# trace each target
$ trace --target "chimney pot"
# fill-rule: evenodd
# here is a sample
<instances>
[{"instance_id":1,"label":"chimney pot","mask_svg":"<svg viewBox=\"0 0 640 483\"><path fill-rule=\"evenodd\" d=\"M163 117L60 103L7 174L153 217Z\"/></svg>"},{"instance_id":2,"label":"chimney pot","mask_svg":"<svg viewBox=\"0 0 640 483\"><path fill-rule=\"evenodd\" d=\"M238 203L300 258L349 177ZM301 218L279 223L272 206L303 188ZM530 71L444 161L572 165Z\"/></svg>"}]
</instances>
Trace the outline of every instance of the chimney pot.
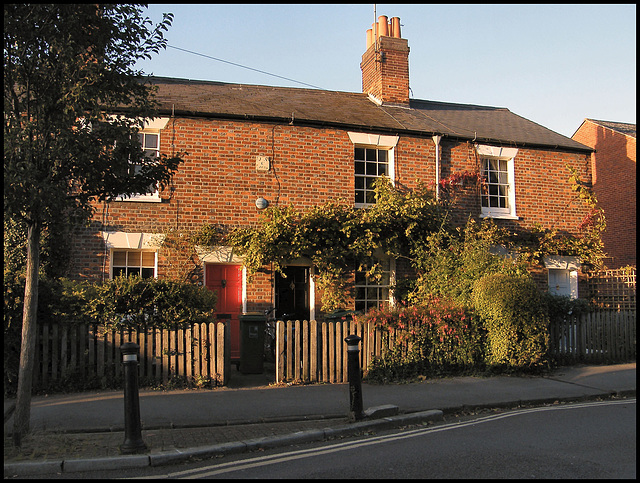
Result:
<instances>
[{"instance_id":1,"label":"chimney pot","mask_svg":"<svg viewBox=\"0 0 640 483\"><path fill-rule=\"evenodd\" d=\"M388 36L388 20L387 16L379 16L378 21L378 36L380 37L384 36Z\"/></svg>"},{"instance_id":2,"label":"chimney pot","mask_svg":"<svg viewBox=\"0 0 640 483\"><path fill-rule=\"evenodd\" d=\"M373 29L368 29L366 33L366 49L368 50L369 48L373 43L374 42L373 37L374 36Z\"/></svg>"},{"instance_id":3,"label":"chimney pot","mask_svg":"<svg viewBox=\"0 0 640 483\"><path fill-rule=\"evenodd\" d=\"M400 22L400 18L398 17L393 17L391 20L391 36L397 38L401 38Z\"/></svg>"}]
</instances>

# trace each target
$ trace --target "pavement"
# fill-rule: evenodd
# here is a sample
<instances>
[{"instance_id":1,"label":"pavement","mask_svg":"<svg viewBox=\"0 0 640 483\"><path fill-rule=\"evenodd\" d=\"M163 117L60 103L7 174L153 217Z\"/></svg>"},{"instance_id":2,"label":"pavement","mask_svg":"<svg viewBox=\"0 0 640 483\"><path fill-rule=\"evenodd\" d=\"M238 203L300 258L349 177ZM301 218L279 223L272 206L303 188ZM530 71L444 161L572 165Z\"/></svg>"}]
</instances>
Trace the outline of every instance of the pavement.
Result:
<instances>
[{"instance_id":1,"label":"pavement","mask_svg":"<svg viewBox=\"0 0 640 483\"><path fill-rule=\"evenodd\" d=\"M428 379L415 383L378 385L362 383L362 396L366 417L358 421L349 421L349 384L275 385L272 371L267 368L263 374L245 375L234 372L227 387L212 389L159 391L140 389L139 398L142 439L148 448L139 454L125 455L119 451L125 439L123 391L105 391L33 397L31 407L31 433L25 437L21 448L15 448L11 440L13 400L5 400L5 435L4 478L67 473L80 471L166 465L198 458L205 458L349 436L399 427L424 424L442 420L444 416L475 410L561 403L613 397L636 397L636 367L635 363L612 365L581 365L561 367L546 375L526 377L505 376Z\"/></svg>"}]
</instances>

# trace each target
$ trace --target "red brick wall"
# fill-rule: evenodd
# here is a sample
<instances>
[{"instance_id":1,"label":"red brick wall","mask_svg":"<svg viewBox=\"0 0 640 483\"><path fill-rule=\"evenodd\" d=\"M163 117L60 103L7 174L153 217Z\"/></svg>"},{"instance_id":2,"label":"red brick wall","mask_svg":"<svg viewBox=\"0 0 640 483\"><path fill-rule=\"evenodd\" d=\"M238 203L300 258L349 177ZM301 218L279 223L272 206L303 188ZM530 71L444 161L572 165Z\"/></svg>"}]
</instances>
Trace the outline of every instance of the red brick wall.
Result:
<instances>
[{"instance_id":1,"label":"red brick wall","mask_svg":"<svg viewBox=\"0 0 640 483\"><path fill-rule=\"evenodd\" d=\"M388 37L379 37L379 53L376 53L374 44L363 54L361 63L363 92L368 93L385 102L409 104L409 64L408 59L409 51L407 39Z\"/></svg>"},{"instance_id":2,"label":"red brick wall","mask_svg":"<svg viewBox=\"0 0 640 483\"><path fill-rule=\"evenodd\" d=\"M186 151L185 161L174 178L173 189L163 191L163 203L120 202L98 205L91 230L74 237L74 271L80 276L98 281L107 276L109 263L104 263L105 248L98 230L136 232L165 233L173 229L182 230L196 229L206 223L233 227L257 225L260 211L255 207L255 199L262 196L272 204L293 204L300 212L341 196L352 204L354 194L353 149L347 131L250 122L191 119L178 119L170 122L161 134L161 150L170 154L172 141L174 151ZM536 223L573 232L584 216L582 206L574 201L567 179L569 175L565 163L578 167L586 177L589 173L588 156L531 149L520 149L516 161L516 197L518 221L497 221L516 230L520 226L529 228ZM397 184L412 188L420 181L432 186L435 181L435 147L432 138L413 138L402 136L394 151ZM461 170L476 171L478 164L473 146L468 143L442 140L442 178ZM269 272L257 275L247 288L249 308L270 305L271 290ZM159 252L158 276L177 276L175 254L163 247ZM463 224L469 212L478 215L480 208L477 188L466 191L461 201L464 208L457 218ZM202 270L198 258L181 257L191 269L190 276L202 282ZM256 172L255 160L257 155L271 156L272 168L269 172Z\"/></svg>"},{"instance_id":3,"label":"red brick wall","mask_svg":"<svg viewBox=\"0 0 640 483\"><path fill-rule=\"evenodd\" d=\"M596 150L591 159L593 175L593 187L600 205L604 209L607 222L607 230L603 236L605 250L610 258L606 261L608 268L617 268L628 265L636 265L636 139L586 120L572 138Z\"/></svg>"}]
</instances>

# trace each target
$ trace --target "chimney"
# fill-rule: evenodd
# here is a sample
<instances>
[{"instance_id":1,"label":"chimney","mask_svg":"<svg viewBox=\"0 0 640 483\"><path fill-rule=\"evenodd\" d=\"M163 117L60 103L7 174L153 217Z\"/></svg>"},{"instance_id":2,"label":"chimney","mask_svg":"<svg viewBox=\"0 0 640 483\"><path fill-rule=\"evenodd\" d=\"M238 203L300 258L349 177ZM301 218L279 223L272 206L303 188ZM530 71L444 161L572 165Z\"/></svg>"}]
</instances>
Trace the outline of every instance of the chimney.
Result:
<instances>
[{"instance_id":1,"label":"chimney","mask_svg":"<svg viewBox=\"0 0 640 483\"><path fill-rule=\"evenodd\" d=\"M371 95L383 102L404 104L408 106L409 102L409 66L408 61L409 49L407 40L401 38L400 29L400 19L396 16L389 21L386 16L380 16L377 23L372 25L371 29L367 30L367 51L363 54L361 63L363 92Z\"/></svg>"}]
</instances>

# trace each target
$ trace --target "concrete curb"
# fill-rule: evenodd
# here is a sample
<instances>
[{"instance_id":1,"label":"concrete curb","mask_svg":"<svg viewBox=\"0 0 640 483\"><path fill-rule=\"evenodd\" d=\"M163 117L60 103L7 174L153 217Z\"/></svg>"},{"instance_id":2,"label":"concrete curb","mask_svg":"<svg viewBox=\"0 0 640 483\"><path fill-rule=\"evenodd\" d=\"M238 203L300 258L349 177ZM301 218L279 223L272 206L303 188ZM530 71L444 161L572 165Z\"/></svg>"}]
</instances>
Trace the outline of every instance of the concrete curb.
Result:
<instances>
[{"instance_id":1,"label":"concrete curb","mask_svg":"<svg viewBox=\"0 0 640 483\"><path fill-rule=\"evenodd\" d=\"M260 449L267 449L324 440L331 438L351 436L367 430L378 429L390 429L404 425L443 420L443 412L439 410L426 411L373 420L364 421L318 430L301 431L285 435L257 438L238 442L215 445L208 447L189 448L182 450L173 450L169 452L158 453L149 455L151 467L185 461L193 457L208 458L220 455L254 451Z\"/></svg>"},{"instance_id":2,"label":"concrete curb","mask_svg":"<svg viewBox=\"0 0 640 483\"><path fill-rule=\"evenodd\" d=\"M406 425L443 420L443 413L440 409L425 411L362 421L318 430L307 430L279 436L256 438L244 441L224 443L216 445L183 449L145 455L132 455L103 458L56 460L46 460L38 462L18 463L9 463L4 465L4 477L23 476L32 476L44 474L135 468L150 466L159 466L184 462L192 458L209 458L221 455L227 455L312 442L325 440L331 438L351 436L369 430L390 429Z\"/></svg>"}]
</instances>

